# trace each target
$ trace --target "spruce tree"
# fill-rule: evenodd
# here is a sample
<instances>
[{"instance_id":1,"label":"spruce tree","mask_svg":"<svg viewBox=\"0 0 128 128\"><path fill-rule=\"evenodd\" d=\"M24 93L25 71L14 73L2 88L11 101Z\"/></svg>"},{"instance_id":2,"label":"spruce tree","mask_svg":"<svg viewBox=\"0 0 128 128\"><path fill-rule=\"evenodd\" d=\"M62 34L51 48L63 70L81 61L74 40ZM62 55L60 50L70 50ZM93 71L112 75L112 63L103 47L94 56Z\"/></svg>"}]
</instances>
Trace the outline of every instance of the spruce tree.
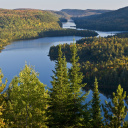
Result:
<instances>
[{"instance_id":1,"label":"spruce tree","mask_svg":"<svg viewBox=\"0 0 128 128\"><path fill-rule=\"evenodd\" d=\"M92 119L91 123L93 128L99 128L103 126L102 118L101 113L101 111L100 106L101 108L99 97L100 99L98 89L98 85L97 78L95 78L94 86L93 95L91 107L92 107L91 115Z\"/></svg>"},{"instance_id":2,"label":"spruce tree","mask_svg":"<svg viewBox=\"0 0 128 128\"><path fill-rule=\"evenodd\" d=\"M70 89L68 75L68 71L67 67L66 58L64 57L62 57L61 45L59 45L58 54L58 60L56 62L55 67L55 71L53 71L54 75L55 76L52 76L53 81L51 81L53 88L50 89L50 95L49 108L48 115L50 115L49 123L49 127L59 127L63 128L64 127L69 126L69 121L70 123L69 116L69 106L68 108L70 93Z\"/></svg>"},{"instance_id":3,"label":"spruce tree","mask_svg":"<svg viewBox=\"0 0 128 128\"><path fill-rule=\"evenodd\" d=\"M46 128L47 126L47 122L46 124L47 119L46 114L46 110L48 106L47 102L48 94L46 90L45 89L45 85L39 81L38 77L37 79L38 74L35 72L33 68L27 65L26 64L24 68L19 74L19 76L14 78L11 83L8 90L8 95L9 99L8 104L8 111L6 114L7 117L10 123L9 125L12 127L35 127ZM11 124L12 121L14 121L14 124Z\"/></svg>"},{"instance_id":4,"label":"spruce tree","mask_svg":"<svg viewBox=\"0 0 128 128\"><path fill-rule=\"evenodd\" d=\"M72 66L70 70L69 71L69 77L70 81L71 93L72 94L70 100L71 98L71 102L70 106L71 105L70 107L72 112L71 114L71 118L72 124L74 127L81 127L82 125L82 121L84 120L83 117L83 113L84 105L85 99L88 94L83 94L82 90L81 90L85 85L86 84L82 84L83 76L83 75L80 70L80 64L78 63L79 57L77 55L77 48L75 43L74 42L71 48L71 52L72 56L71 60Z\"/></svg>"},{"instance_id":5,"label":"spruce tree","mask_svg":"<svg viewBox=\"0 0 128 128\"><path fill-rule=\"evenodd\" d=\"M121 88L121 85L119 85L116 93L113 92L113 94L112 105L110 101L108 104L106 100L106 104L107 105L103 106L105 121L106 127L116 128L120 128L124 126L124 122L125 122L124 120L127 114L127 109L125 105L124 104L124 100L126 97L126 92L123 93L123 88Z\"/></svg>"}]
</instances>

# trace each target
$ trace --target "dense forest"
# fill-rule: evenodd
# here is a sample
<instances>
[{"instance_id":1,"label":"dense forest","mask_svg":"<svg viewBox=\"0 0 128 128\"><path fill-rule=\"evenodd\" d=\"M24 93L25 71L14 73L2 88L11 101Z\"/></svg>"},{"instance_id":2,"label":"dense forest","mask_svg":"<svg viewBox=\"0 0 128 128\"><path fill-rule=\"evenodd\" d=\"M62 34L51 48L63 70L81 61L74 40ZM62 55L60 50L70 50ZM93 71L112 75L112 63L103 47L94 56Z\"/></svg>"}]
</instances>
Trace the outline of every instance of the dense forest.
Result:
<instances>
[{"instance_id":1,"label":"dense forest","mask_svg":"<svg viewBox=\"0 0 128 128\"><path fill-rule=\"evenodd\" d=\"M124 7L126 8L117 9L119 10L107 12L99 15L90 16L86 17L78 17L72 19L75 21L77 28L82 28L95 30L106 31L128 31L128 14L127 16L128 12L128 7Z\"/></svg>"},{"instance_id":2,"label":"dense forest","mask_svg":"<svg viewBox=\"0 0 128 128\"><path fill-rule=\"evenodd\" d=\"M54 36L51 34L57 33L61 33L60 36L70 35L75 36L75 35L84 36L95 36L98 34L93 31L86 31L69 30L65 30L61 28L62 24L59 18L63 18L62 17L59 13L59 17L58 15L54 13L49 11L35 10L28 9L18 10L14 10L0 9L0 50L6 45L10 43L10 41L25 39L30 39L42 37L49 36ZM60 35L55 34L58 36Z\"/></svg>"},{"instance_id":3,"label":"dense forest","mask_svg":"<svg viewBox=\"0 0 128 128\"><path fill-rule=\"evenodd\" d=\"M23 39L35 38L38 37L38 33L42 32L40 31L56 30L61 29L61 28L58 22L59 22L59 19L53 15L47 12L48 11L32 10L12 10L0 9L0 44L2 49L2 45L5 45L9 43L9 41Z\"/></svg>"},{"instance_id":4,"label":"dense forest","mask_svg":"<svg viewBox=\"0 0 128 128\"><path fill-rule=\"evenodd\" d=\"M99 34L94 31L87 30L83 30L69 29L63 29L61 30L54 30L42 32L38 35L41 37L45 37L49 36L50 37L65 36L74 36L89 37L93 37L98 35Z\"/></svg>"},{"instance_id":5,"label":"dense forest","mask_svg":"<svg viewBox=\"0 0 128 128\"><path fill-rule=\"evenodd\" d=\"M121 38L114 36L112 37L105 37L107 38L100 37L96 37L84 38L76 42L76 45L78 50L78 54L80 58L79 61L81 69L82 73L83 71L84 77L83 82L88 84L86 87L92 88L93 86L93 80L97 77L99 84L99 89L102 93L103 90L107 97L108 95L111 96L110 94L112 94L113 90L118 87L116 86L119 84L121 84L124 89L127 90L128 88L128 62L128 38ZM72 47L72 44L66 44L62 45L62 50L64 53L68 62L70 62L71 56L70 48ZM58 52L58 46L52 46L50 49L49 53L51 61L52 60L56 60L58 56L57 54ZM107 92L106 90L107 88ZM109 88L109 92L108 90Z\"/></svg>"},{"instance_id":6,"label":"dense forest","mask_svg":"<svg viewBox=\"0 0 128 128\"><path fill-rule=\"evenodd\" d=\"M95 77L93 96L91 102L86 102L86 99L89 93L90 92L83 92L81 88L87 85L82 83L83 77L84 77L80 70L79 62L79 58L77 55L77 49L76 44L72 44L71 51L71 63L72 65L70 69L67 68L67 64L65 56L61 49L62 45L59 45L58 52L58 56L53 73L52 79L51 83L53 87L46 90L46 85L40 82L38 78L38 73L34 70L32 66L25 65L24 69L20 72L18 76L14 77L7 90L3 91L7 83L7 79L4 84L3 81L4 76L1 70L0 71L0 114L0 128L7 128L11 127L16 128L33 128L31 127L38 128L97 128L127 128L128 124L125 120L127 113L127 108L124 101L126 97L126 91L125 93L119 84L116 93L113 93L112 105L111 102L103 104L100 103L97 79ZM100 114L103 109L104 116Z\"/></svg>"}]
</instances>

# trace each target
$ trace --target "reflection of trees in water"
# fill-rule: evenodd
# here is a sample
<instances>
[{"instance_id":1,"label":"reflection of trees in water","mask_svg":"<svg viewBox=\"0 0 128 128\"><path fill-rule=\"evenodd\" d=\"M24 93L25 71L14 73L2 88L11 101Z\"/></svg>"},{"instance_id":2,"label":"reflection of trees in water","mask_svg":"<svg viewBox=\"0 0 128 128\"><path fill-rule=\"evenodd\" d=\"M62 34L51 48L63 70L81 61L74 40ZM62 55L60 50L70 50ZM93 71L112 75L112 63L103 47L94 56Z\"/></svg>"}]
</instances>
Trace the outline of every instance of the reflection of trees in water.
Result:
<instances>
[{"instance_id":1,"label":"reflection of trees in water","mask_svg":"<svg viewBox=\"0 0 128 128\"><path fill-rule=\"evenodd\" d=\"M98 88L99 92L108 98L113 98L113 92L116 92L118 86L115 86L117 87L106 85L108 86L99 86ZM90 89L93 90L94 88L94 86L92 85L86 85L84 88L85 91L89 91ZM128 91L128 87L122 87L124 91L128 92L126 91Z\"/></svg>"}]
</instances>

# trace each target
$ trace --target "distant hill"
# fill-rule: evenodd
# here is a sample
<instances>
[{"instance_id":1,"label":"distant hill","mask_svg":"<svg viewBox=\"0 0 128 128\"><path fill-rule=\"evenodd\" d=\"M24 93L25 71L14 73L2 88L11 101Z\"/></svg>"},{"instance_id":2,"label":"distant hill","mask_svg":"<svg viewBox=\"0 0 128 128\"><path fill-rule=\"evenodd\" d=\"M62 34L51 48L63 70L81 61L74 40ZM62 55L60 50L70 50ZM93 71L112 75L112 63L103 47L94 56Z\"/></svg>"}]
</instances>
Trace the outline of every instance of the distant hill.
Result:
<instances>
[{"instance_id":1,"label":"distant hill","mask_svg":"<svg viewBox=\"0 0 128 128\"><path fill-rule=\"evenodd\" d=\"M64 19L62 20L70 19L70 16L66 13L61 11L47 10L40 10L41 11L46 11L57 17L61 20ZM40 11L38 10L40 9L36 9L26 8L17 8L13 10L37 10Z\"/></svg>"},{"instance_id":2,"label":"distant hill","mask_svg":"<svg viewBox=\"0 0 128 128\"><path fill-rule=\"evenodd\" d=\"M106 12L110 12L112 10L101 10L89 9L85 10L75 9L62 9L61 11L66 13L72 17L79 17L88 16L101 14Z\"/></svg>"},{"instance_id":3,"label":"distant hill","mask_svg":"<svg viewBox=\"0 0 128 128\"><path fill-rule=\"evenodd\" d=\"M83 28L96 30L107 31L128 31L128 7L124 7L126 8L123 8L113 11L105 13L98 15L86 17L74 18L74 20L76 24L77 28Z\"/></svg>"},{"instance_id":4,"label":"distant hill","mask_svg":"<svg viewBox=\"0 0 128 128\"><path fill-rule=\"evenodd\" d=\"M39 10L39 9L27 8L17 8L15 9L12 10Z\"/></svg>"},{"instance_id":5,"label":"distant hill","mask_svg":"<svg viewBox=\"0 0 128 128\"><path fill-rule=\"evenodd\" d=\"M61 22L67 22L67 20L71 18L71 16L64 12L60 11L55 11L51 10L49 11L48 9L48 12L50 12L54 15L58 17Z\"/></svg>"},{"instance_id":6,"label":"distant hill","mask_svg":"<svg viewBox=\"0 0 128 128\"><path fill-rule=\"evenodd\" d=\"M56 16L47 11L38 10L34 9L20 9L12 10L4 9L0 9L0 49L2 49L4 45L8 44L9 41L22 39L37 38L41 32L52 30L60 30L61 28L59 22L59 18Z\"/></svg>"}]
</instances>

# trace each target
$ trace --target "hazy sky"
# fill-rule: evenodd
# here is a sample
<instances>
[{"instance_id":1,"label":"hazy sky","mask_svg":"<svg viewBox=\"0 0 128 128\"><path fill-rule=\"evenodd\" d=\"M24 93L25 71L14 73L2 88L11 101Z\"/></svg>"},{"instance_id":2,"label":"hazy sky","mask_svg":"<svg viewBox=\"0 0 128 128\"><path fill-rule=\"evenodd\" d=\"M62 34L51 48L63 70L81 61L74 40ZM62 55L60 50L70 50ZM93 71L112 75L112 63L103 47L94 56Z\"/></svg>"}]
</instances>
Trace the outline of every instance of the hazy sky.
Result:
<instances>
[{"instance_id":1,"label":"hazy sky","mask_svg":"<svg viewBox=\"0 0 128 128\"><path fill-rule=\"evenodd\" d=\"M128 0L0 0L0 8L10 9L21 8L29 8L40 9L45 10L43 9L54 10L59 10L67 8L76 9L116 9L121 8L127 6L128 6Z\"/></svg>"}]
</instances>

